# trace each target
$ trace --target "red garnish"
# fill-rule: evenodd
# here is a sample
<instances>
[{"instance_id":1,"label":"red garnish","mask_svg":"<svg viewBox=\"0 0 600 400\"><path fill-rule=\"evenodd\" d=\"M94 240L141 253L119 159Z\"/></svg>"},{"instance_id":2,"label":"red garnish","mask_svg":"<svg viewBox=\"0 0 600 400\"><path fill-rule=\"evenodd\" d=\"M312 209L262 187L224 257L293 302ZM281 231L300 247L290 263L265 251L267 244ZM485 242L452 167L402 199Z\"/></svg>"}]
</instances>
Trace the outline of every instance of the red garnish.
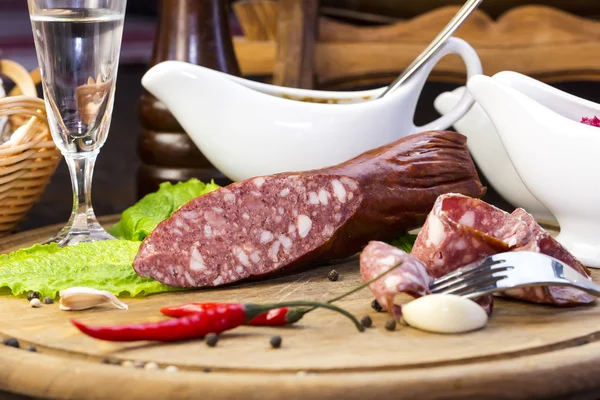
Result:
<instances>
[{"instance_id":1,"label":"red garnish","mask_svg":"<svg viewBox=\"0 0 600 400\"><path fill-rule=\"evenodd\" d=\"M596 127L600 127L600 119L597 117L595 116L591 118L584 117L582 118L581 123L592 126Z\"/></svg>"}]
</instances>

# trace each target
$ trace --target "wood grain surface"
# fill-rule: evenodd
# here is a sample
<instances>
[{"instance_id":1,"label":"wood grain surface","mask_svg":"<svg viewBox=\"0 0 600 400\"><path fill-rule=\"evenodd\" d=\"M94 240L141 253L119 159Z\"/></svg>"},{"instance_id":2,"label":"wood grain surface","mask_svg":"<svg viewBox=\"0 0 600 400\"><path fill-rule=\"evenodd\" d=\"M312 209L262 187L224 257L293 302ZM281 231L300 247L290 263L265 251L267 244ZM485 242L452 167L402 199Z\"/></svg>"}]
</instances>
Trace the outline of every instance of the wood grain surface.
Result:
<instances>
[{"instance_id":1,"label":"wood grain surface","mask_svg":"<svg viewBox=\"0 0 600 400\"><path fill-rule=\"evenodd\" d=\"M464 39L474 47L482 62L484 74L491 75L504 70L513 70L547 82L555 82L567 80L600 80L600 21L574 15L558 9L541 5L524 5L505 12L497 19L493 19L483 11L477 10L460 28L455 36ZM337 89L359 84L387 84L420 53L456 13L459 5L438 8L412 18L385 26L372 27L358 26L338 21L321 16L318 21L318 38L314 46L314 69L319 89ZM277 42L247 38L236 38L234 45L243 74L271 75L275 69ZM440 61L433 71L431 79L461 83L465 80L464 66L459 57L449 56ZM253 23L248 18L240 20L243 25L267 24L266 20L256 18ZM248 26L244 31L252 31ZM296 34L296 39L302 35Z\"/></svg>"},{"instance_id":2,"label":"wood grain surface","mask_svg":"<svg viewBox=\"0 0 600 400\"><path fill-rule=\"evenodd\" d=\"M159 307L193 301L213 301L267 302L298 299L326 300L360 283L357 261L349 262L225 288L156 295L141 299L123 299L130 307L129 312L105 308L76 312L59 311L57 304L32 309L24 298L0 295L0 338L17 337L23 346L36 345L38 354L0 345L0 390L35 397L91 399L125 398L130 399L173 398L247 399L324 399L529 398L594 398L600 385L596 377L600 369L600 306L563 309L498 299L493 316L484 330L462 335L436 335L401 326L394 332L386 331L383 326L388 317L385 313L375 313L370 306L372 295L366 289L338 303L358 316L371 315L375 326L360 334L347 319L329 312L318 310L308 315L293 328L242 327L223 335L216 348L209 348L202 340L168 344L142 343L113 343L97 341L81 334L68 323L72 317L93 324L109 324L137 321L157 321L163 318L158 311ZM0 241L0 252L7 252L41 240L51 235L58 227L50 227L13 236ZM104 360L156 361L162 367L175 364L180 372L152 371L102 364ZM283 336L282 349L270 349L269 338L276 334ZM326 276L333 267L339 271L341 279L331 283ZM399 296L398 302L409 301L408 296ZM600 272L593 270L594 278L600 281Z\"/></svg>"},{"instance_id":3,"label":"wood grain surface","mask_svg":"<svg viewBox=\"0 0 600 400\"><path fill-rule=\"evenodd\" d=\"M277 54L274 67L273 84L282 86L312 89L314 84L314 48L317 36L318 6L318 0L305 0L301 1L291 0L279 0L278 4L277 23Z\"/></svg>"}]
</instances>

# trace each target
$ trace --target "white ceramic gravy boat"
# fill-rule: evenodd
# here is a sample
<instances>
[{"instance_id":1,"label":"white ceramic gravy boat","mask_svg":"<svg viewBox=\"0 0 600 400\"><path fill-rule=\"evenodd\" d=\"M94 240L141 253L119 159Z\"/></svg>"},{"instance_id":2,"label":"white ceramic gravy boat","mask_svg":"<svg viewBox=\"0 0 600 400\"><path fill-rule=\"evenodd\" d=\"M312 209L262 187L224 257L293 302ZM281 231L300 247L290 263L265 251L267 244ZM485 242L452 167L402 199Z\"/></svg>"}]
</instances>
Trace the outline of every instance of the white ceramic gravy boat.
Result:
<instances>
[{"instance_id":1,"label":"white ceramic gravy boat","mask_svg":"<svg viewBox=\"0 0 600 400\"><path fill-rule=\"evenodd\" d=\"M524 208L539 221L551 225L556 225L557 221L548 209L535 198L527 188L518 175L491 121L479 104L475 103L468 113L454 124L454 128L468 138L467 145L476 163L488 182L503 198L514 206ZM434 101L434 106L439 113L443 115L447 114L460 100L466 88L460 87L453 91L440 94ZM498 75L494 77L501 80L503 75Z\"/></svg>"},{"instance_id":2,"label":"white ceramic gravy boat","mask_svg":"<svg viewBox=\"0 0 600 400\"><path fill-rule=\"evenodd\" d=\"M510 72L503 72L493 78L481 75L469 79L467 87L491 119L518 174L531 193L555 215L562 230L556 239L584 264L590 267L600 268L600 158L598 154L600 147L600 128L580 123L582 117L600 116L600 105L569 94L530 78Z\"/></svg>"},{"instance_id":3,"label":"white ceramic gravy boat","mask_svg":"<svg viewBox=\"0 0 600 400\"><path fill-rule=\"evenodd\" d=\"M286 171L297 171L318 168L343 162L363 152L386 144L405 136L426 130L446 129L466 113L473 103L472 97L466 93L453 110L446 115L424 126L414 126L413 118L418 99L426 80L434 66L445 55L455 53L462 57L466 65L468 78L482 72L478 56L472 47L460 39L451 38L437 55L399 88L380 99L373 99L386 89L346 92L332 92L294 89L259 83L183 62L169 61L161 63L150 69L142 79L143 86L167 107L210 162L229 178L235 181L257 176ZM295 101L288 98L301 99L334 100L344 104L335 104Z\"/></svg>"}]
</instances>

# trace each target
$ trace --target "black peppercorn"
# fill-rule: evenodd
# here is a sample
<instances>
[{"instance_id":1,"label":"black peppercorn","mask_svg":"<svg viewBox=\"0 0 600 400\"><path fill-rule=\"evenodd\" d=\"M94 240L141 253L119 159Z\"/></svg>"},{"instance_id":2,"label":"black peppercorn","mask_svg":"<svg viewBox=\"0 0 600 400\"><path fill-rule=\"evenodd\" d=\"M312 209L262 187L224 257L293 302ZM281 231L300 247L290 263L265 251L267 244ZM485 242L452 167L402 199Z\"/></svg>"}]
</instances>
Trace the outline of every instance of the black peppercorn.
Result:
<instances>
[{"instance_id":1,"label":"black peppercorn","mask_svg":"<svg viewBox=\"0 0 600 400\"><path fill-rule=\"evenodd\" d=\"M214 333L210 333L205 336L206 344L210 347L214 347L216 346L219 339L218 335Z\"/></svg>"},{"instance_id":2,"label":"black peppercorn","mask_svg":"<svg viewBox=\"0 0 600 400\"><path fill-rule=\"evenodd\" d=\"M3 343L4 345L16 348L19 348L20 346L19 341L15 338L8 338L3 341Z\"/></svg>"},{"instance_id":3,"label":"black peppercorn","mask_svg":"<svg viewBox=\"0 0 600 400\"><path fill-rule=\"evenodd\" d=\"M274 336L270 338L270 343L273 348L280 348L282 343L282 339L281 336Z\"/></svg>"},{"instance_id":4,"label":"black peppercorn","mask_svg":"<svg viewBox=\"0 0 600 400\"><path fill-rule=\"evenodd\" d=\"M371 304L371 307L377 312L382 312L383 310L383 309L377 300L378 299L374 299Z\"/></svg>"},{"instance_id":5,"label":"black peppercorn","mask_svg":"<svg viewBox=\"0 0 600 400\"><path fill-rule=\"evenodd\" d=\"M28 351L33 352L37 352L37 350L35 346L31 345L30 345L25 349Z\"/></svg>"},{"instance_id":6,"label":"black peppercorn","mask_svg":"<svg viewBox=\"0 0 600 400\"><path fill-rule=\"evenodd\" d=\"M43 303L46 304L53 304L54 302L54 300L50 297L46 297L43 299Z\"/></svg>"},{"instance_id":7,"label":"black peppercorn","mask_svg":"<svg viewBox=\"0 0 600 400\"><path fill-rule=\"evenodd\" d=\"M27 296L28 301L30 301L34 298L35 298L39 299L41 295L39 292L35 291L30 291Z\"/></svg>"},{"instance_id":8,"label":"black peppercorn","mask_svg":"<svg viewBox=\"0 0 600 400\"><path fill-rule=\"evenodd\" d=\"M328 279L331 281L337 281L339 278L339 273L335 270L331 270L328 275Z\"/></svg>"},{"instance_id":9,"label":"black peppercorn","mask_svg":"<svg viewBox=\"0 0 600 400\"><path fill-rule=\"evenodd\" d=\"M390 320L388 320L385 325L385 329L389 331L394 331L396 328L396 321L392 319Z\"/></svg>"},{"instance_id":10,"label":"black peppercorn","mask_svg":"<svg viewBox=\"0 0 600 400\"><path fill-rule=\"evenodd\" d=\"M361 323L364 327L368 328L372 326L372 321L371 317L367 315L367 316L362 317L360 321Z\"/></svg>"}]
</instances>

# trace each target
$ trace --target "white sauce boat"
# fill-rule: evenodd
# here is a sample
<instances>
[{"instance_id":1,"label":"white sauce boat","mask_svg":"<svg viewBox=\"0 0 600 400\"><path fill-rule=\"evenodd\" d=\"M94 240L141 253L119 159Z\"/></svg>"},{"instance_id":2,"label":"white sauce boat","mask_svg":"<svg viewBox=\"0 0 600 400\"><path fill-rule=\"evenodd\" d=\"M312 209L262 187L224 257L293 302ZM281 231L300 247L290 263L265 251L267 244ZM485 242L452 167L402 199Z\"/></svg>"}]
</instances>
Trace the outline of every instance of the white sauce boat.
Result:
<instances>
[{"instance_id":1,"label":"white sauce boat","mask_svg":"<svg viewBox=\"0 0 600 400\"><path fill-rule=\"evenodd\" d=\"M510 159L494 126L485 112L478 103L475 103L468 113L454 124L454 128L462 134L468 137L467 145L476 163L490 185L506 200L514 206L523 208L533 215L537 220L546 224L557 225L556 220L549 210L534 197L521 180ZM447 114L460 100L466 88L460 87L451 92L444 92L435 99L434 106L439 113L443 115ZM494 77L501 80L504 75L500 74Z\"/></svg>"},{"instance_id":2,"label":"white sauce boat","mask_svg":"<svg viewBox=\"0 0 600 400\"><path fill-rule=\"evenodd\" d=\"M445 55L455 53L462 57L466 65L468 78L481 73L481 66L478 56L472 47L460 39L451 38L436 55L400 87L380 99L375 98L386 89L349 92L334 92L294 89L259 83L225 74L195 65L173 61L163 62L150 69L142 79L143 87L164 103L208 160L233 181L285 171L297 171L319 168L340 163L366 151L418 132L437 129L446 129L466 113L474 102L467 93L463 96L454 109L441 118L423 126L414 126L413 118L419 96L429 74L437 62ZM290 99L310 98L323 101L332 100L346 104L335 104L295 101Z\"/></svg>"},{"instance_id":3,"label":"white sauce boat","mask_svg":"<svg viewBox=\"0 0 600 400\"><path fill-rule=\"evenodd\" d=\"M557 239L584 264L590 267L600 268L600 158L598 154L600 147L600 128L580 123L582 117L600 116L600 105L569 94L522 75L507 71L498 74L493 78L481 75L469 79L467 87L491 120L517 172L531 193L554 214L560 225L561 231Z\"/></svg>"}]
</instances>

